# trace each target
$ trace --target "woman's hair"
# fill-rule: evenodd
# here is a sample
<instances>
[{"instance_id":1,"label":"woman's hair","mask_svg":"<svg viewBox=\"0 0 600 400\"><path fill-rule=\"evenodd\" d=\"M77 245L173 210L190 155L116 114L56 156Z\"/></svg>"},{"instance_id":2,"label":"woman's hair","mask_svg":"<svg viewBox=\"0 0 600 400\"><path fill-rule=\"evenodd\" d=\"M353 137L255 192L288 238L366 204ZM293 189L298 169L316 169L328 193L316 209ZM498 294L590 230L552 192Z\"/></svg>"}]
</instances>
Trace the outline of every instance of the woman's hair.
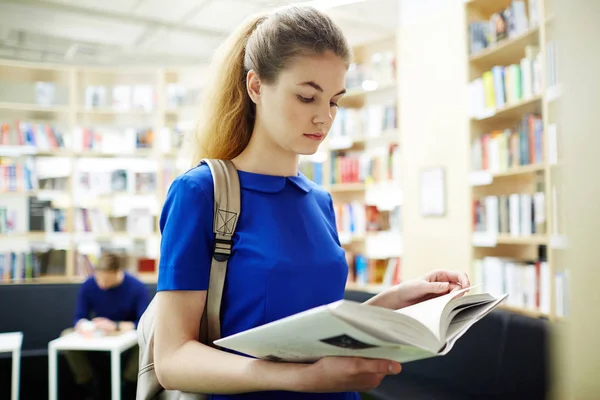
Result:
<instances>
[{"instance_id":1,"label":"woman's hair","mask_svg":"<svg viewBox=\"0 0 600 400\"><path fill-rule=\"evenodd\" d=\"M213 61L211 75L203 94L199 124L196 130L191 136L190 146L192 166L197 165L202 158L232 159L241 153L248 144L254 126L255 106L248 95L246 87L246 75L249 70L254 70L264 83L273 83L277 80L279 73L290 65L298 56L320 54L330 51L340 57L349 65L352 56L349 46L340 28L324 13L308 6L293 6L279 9L269 14L262 14L251 17L238 27L216 52Z\"/></svg>"},{"instance_id":2,"label":"woman's hair","mask_svg":"<svg viewBox=\"0 0 600 400\"><path fill-rule=\"evenodd\" d=\"M114 253L109 252L103 254L99 259L95 270L102 271L121 271L124 267L124 256Z\"/></svg>"}]
</instances>

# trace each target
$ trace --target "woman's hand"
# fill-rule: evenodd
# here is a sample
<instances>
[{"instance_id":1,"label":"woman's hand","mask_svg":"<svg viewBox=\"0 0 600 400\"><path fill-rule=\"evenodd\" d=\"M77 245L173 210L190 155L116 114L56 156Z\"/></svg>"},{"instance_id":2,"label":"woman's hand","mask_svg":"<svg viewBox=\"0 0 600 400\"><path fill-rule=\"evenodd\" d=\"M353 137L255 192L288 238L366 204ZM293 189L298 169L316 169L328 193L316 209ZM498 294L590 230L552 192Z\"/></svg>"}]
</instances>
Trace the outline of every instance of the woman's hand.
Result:
<instances>
[{"instance_id":1,"label":"woman's hand","mask_svg":"<svg viewBox=\"0 0 600 400\"><path fill-rule=\"evenodd\" d=\"M458 290L469 287L470 283L468 277L465 273L446 270L434 270L419 278L408 280L385 291L367 301L367 304L379 306L394 309L399 309L405 307Z\"/></svg>"},{"instance_id":2,"label":"woman's hand","mask_svg":"<svg viewBox=\"0 0 600 400\"><path fill-rule=\"evenodd\" d=\"M294 389L301 392L318 392L322 393L329 392L366 391L370 390L378 386L386 375L397 375L401 370L401 366L397 362L379 359L371 359L355 357L325 357L317 362L306 367L303 373L299 375L298 387Z\"/></svg>"}]
</instances>

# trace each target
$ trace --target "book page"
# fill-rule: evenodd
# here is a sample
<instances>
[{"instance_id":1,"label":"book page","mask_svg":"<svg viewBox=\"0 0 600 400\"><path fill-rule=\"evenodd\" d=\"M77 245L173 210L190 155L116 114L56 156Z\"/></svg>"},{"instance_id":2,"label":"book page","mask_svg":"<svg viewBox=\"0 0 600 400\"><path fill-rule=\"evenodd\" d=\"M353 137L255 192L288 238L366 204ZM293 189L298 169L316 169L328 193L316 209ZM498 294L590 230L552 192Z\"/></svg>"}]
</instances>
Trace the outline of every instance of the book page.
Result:
<instances>
[{"instance_id":1,"label":"book page","mask_svg":"<svg viewBox=\"0 0 600 400\"><path fill-rule=\"evenodd\" d=\"M495 301L487 303L479 304L464 309L456 314L449 325L446 334L447 345L442 354L445 354L451 350L455 342L470 329L473 325L484 317L499 305L509 294L505 294L505 295L498 297Z\"/></svg>"},{"instance_id":2,"label":"book page","mask_svg":"<svg viewBox=\"0 0 600 400\"><path fill-rule=\"evenodd\" d=\"M444 342L441 337L441 327L442 317L445 307L457 296L471 289L472 288L466 288L446 294L442 296L409 306L395 311L397 313L411 317L422 323L428 330L432 332L440 344Z\"/></svg>"},{"instance_id":3,"label":"book page","mask_svg":"<svg viewBox=\"0 0 600 400\"><path fill-rule=\"evenodd\" d=\"M233 335L215 341L215 345L253 357L275 361L290 362L313 362L326 356L350 356L385 359L404 362L436 356L431 352L412 346L383 341L356 328L331 314L331 306L325 306L301 313Z\"/></svg>"}]
</instances>

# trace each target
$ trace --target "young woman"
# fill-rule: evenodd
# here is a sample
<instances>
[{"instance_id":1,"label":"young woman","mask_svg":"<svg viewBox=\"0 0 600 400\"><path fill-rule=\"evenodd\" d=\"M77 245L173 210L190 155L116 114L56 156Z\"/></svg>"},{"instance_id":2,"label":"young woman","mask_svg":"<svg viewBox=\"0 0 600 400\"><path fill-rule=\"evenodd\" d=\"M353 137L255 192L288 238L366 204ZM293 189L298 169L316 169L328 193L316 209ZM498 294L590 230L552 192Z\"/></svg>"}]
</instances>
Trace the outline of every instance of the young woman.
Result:
<instances>
[{"instance_id":1,"label":"young woman","mask_svg":"<svg viewBox=\"0 0 600 400\"><path fill-rule=\"evenodd\" d=\"M232 160L238 170L241 188L241 215L237 225L222 302L221 333L223 337L320 305L343 298L348 269L337 235L331 195L297 172L299 154L314 154L332 126L340 98L345 94L344 83L351 56L348 45L340 29L324 13L308 7L291 7L255 18L238 29L221 48L215 61L216 74L202 104L206 108L192 146L195 166L203 157ZM162 238L155 337L155 366L162 387L190 392L212 393L212 399L359 399L357 391L365 391L377 386L386 375L400 373L400 364L391 361L336 357L327 357L312 365L269 362L217 350L198 343L198 329L206 298L213 245L213 184L209 168L203 164L192 169L176 179L170 188L161 217ZM435 271L420 279L405 282L370 299L371 304L397 309L469 284L466 275L447 271Z\"/></svg>"}]
</instances>

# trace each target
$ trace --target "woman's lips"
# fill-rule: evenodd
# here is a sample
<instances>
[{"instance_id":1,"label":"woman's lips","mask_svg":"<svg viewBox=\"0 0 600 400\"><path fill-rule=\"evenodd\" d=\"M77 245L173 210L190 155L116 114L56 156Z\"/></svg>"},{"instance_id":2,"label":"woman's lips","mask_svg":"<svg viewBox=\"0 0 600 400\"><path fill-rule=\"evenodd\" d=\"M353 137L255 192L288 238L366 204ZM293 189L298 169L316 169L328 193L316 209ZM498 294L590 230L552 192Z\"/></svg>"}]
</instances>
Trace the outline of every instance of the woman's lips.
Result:
<instances>
[{"instance_id":1,"label":"woman's lips","mask_svg":"<svg viewBox=\"0 0 600 400\"><path fill-rule=\"evenodd\" d=\"M322 133L317 132L313 133L304 133L304 136L312 140L316 140L319 141L323 139L324 138L324 134Z\"/></svg>"}]
</instances>

